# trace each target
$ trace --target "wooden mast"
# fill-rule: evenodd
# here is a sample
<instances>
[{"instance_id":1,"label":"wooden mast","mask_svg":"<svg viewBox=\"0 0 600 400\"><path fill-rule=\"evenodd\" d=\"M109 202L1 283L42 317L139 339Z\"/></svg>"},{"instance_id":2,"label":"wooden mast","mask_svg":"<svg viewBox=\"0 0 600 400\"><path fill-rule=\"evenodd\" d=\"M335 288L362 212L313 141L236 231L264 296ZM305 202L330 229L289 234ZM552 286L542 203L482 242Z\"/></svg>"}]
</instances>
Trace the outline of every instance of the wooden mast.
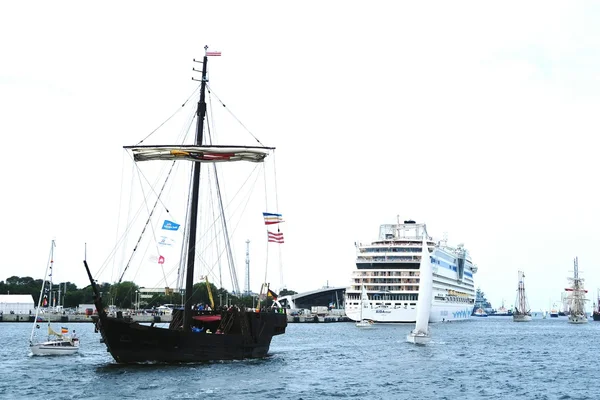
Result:
<instances>
[{"instance_id":1,"label":"wooden mast","mask_svg":"<svg viewBox=\"0 0 600 400\"><path fill-rule=\"evenodd\" d=\"M189 331L191 327L192 313L192 307L191 300L193 293L193 286L196 238L199 191L200 173L201 163L193 162L192 193L190 212L187 258L186 278L183 327L184 331ZM200 96L197 109L197 124L195 144L199 146L203 143L203 129L206 112L205 94L207 63L207 53L208 46L205 46L205 54L203 58L203 63Z\"/></svg>"}]
</instances>

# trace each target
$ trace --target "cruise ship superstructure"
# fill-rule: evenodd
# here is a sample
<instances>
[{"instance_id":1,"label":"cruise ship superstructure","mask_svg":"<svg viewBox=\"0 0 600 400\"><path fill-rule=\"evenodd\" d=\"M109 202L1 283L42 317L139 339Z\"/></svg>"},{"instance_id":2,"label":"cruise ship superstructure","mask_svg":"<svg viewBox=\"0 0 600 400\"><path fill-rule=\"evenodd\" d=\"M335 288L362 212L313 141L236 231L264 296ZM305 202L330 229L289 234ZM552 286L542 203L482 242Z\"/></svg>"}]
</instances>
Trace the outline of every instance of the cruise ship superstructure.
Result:
<instances>
[{"instance_id":1,"label":"cruise ship superstructure","mask_svg":"<svg viewBox=\"0 0 600 400\"><path fill-rule=\"evenodd\" d=\"M396 323L401 322L411 323L416 321L419 282L419 268L422 250L422 240L426 236L429 248L433 273L433 290L430 317L430 322L465 320L471 316L475 300L475 292L473 276L477 271L467 251L461 243L457 247L448 246L447 240L436 242L427 234L426 225L409 220L402 223L381 225L378 240L368 244L357 243L356 267L352 274L351 286L346 290L345 307L346 315L353 320L360 320L361 294L361 284L367 288L368 300L363 306L362 318L380 322Z\"/></svg>"}]
</instances>

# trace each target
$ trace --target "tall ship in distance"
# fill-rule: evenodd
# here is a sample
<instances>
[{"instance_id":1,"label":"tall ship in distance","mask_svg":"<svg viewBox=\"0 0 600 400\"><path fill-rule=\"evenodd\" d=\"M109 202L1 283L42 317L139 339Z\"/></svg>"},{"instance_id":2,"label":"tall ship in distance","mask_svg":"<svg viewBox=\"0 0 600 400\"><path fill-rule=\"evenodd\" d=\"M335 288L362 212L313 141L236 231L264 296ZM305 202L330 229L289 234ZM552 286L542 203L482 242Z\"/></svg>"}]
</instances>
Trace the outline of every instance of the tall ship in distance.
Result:
<instances>
[{"instance_id":1,"label":"tall ship in distance","mask_svg":"<svg viewBox=\"0 0 600 400\"><path fill-rule=\"evenodd\" d=\"M528 322L532 320L531 312L527 298L525 290L525 286L524 281L525 275L523 271L518 271L518 286L517 291L516 304L515 309L513 315L513 321L518 322Z\"/></svg>"},{"instance_id":2,"label":"tall ship in distance","mask_svg":"<svg viewBox=\"0 0 600 400\"><path fill-rule=\"evenodd\" d=\"M587 314L585 310L586 295L587 291L584 287L584 279L579 276L578 261L577 256L574 260L574 273L573 278L568 278L570 285L569 287L565 289L568 293L568 298L570 302L570 310L568 318L568 322L574 324L583 324L588 322L587 318Z\"/></svg>"},{"instance_id":3,"label":"tall ship in distance","mask_svg":"<svg viewBox=\"0 0 600 400\"><path fill-rule=\"evenodd\" d=\"M359 320L362 306L362 318L382 323L412 323L416 321L420 275L419 267L422 254L423 239L425 238L429 249L433 277L433 290L429 322L465 320L471 317L475 301L474 274L478 271L468 252L461 243L455 247L449 246L446 240L436 242L428 235L426 224L408 220L401 223L399 219L396 224L380 224L379 239L368 244L356 243L357 258L355 268L352 273L351 284L346 290L345 307L346 316L355 321ZM368 300L361 303L361 285L366 287Z\"/></svg>"}]
</instances>

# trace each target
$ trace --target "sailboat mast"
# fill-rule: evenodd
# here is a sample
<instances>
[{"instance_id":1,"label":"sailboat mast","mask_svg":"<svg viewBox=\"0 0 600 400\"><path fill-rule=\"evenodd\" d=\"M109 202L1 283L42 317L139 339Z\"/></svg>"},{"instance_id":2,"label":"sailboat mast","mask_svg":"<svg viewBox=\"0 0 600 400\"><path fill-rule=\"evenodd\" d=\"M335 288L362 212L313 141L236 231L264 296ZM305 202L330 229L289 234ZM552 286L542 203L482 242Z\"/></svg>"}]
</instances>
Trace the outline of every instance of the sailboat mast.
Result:
<instances>
[{"instance_id":1,"label":"sailboat mast","mask_svg":"<svg viewBox=\"0 0 600 400\"><path fill-rule=\"evenodd\" d=\"M53 305L52 304L53 298L52 294L53 278L52 280L53 272L53 250L55 246L55 242L56 241L52 240L51 253L50 268L49 266L50 271L49 278L50 278L49 285L48 301L48 306L49 310Z\"/></svg>"},{"instance_id":2,"label":"sailboat mast","mask_svg":"<svg viewBox=\"0 0 600 400\"><path fill-rule=\"evenodd\" d=\"M39 296L33 325L30 338L30 345L33 341L33 338L37 321L42 303L44 292L45 285L48 274L48 270L50 266L50 261L53 260L53 250L55 246L54 238L51 243L51 248L49 260L47 264L45 272L44 277L40 291L40 296Z\"/></svg>"},{"instance_id":3,"label":"sailboat mast","mask_svg":"<svg viewBox=\"0 0 600 400\"><path fill-rule=\"evenodd\" d=\"M200 173L201 163L194 162L192 168L193 168L192 187L192 195L190 207L189 235L188 242L187 259L186 280L184 310L184 331L190 331L192 313L191 312L191 300L193 293L193 286L196 238L199 191ZM207 57L206 52L209 46L205 46L205 54L203 58L203 63L200 96L197 109L197 124L195 145L202 146L203 136L203 129L206 112L205 94L207 63Z\"/></svg>"}]
</instances>

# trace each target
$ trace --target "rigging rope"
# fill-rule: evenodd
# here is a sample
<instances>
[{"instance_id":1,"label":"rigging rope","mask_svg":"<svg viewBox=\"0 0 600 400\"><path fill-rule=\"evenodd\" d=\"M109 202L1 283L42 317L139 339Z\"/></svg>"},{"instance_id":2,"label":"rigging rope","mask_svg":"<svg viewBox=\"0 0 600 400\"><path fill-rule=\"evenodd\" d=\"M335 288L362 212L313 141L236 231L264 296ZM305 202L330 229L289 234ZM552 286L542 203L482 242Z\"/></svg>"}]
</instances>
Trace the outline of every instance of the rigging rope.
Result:
<instances>
[{"instance_id":1,"label":"rigging rope","mask_svg":"<svg viewBox=\"0 0 600 400\"><path fill-rule=\"evenodd\" d=\"M200 88L200 86L198 86L177 110L169 117L156 128L151 132L144 138L137 143L136 145L140 145L142 143L151 136L157 131L180 111L187 103L192 97Z\"/></svg>"},{"instance_id":2,"label":"rigging rope","mask_svg":"<svg viewBox=\"0 0 600 400\"><path fill-rule=\"evenodd\" d=\"M170 217L173 218L173 217L168 208L162 200L162 195L169 177L172 173L175 163L173 162L166 177L162 187L158 194L154 189L157 182L151 184L145 175L137 167L138 177L141 175L150 188L157 197L157 200L152 210L153 212L159 202ZM132 259L142 238L146 228L151 218L152 214L150 214L142 232L136 244L128 262L120 275L119 283L121 282L124 276L125 272L129 267ZM178 141L184 142L191 127L195 119L195 114L192 114L186 129L180 134ZM131 228L131 224L126 230L122 238L126 241L127 237L127 233ZM116 252L117 243L115 247L105 262L106 263L112 254ZM167 281L164 272L164 265L161 265L164 279L166 284ZM143 203L136 214L136 217L141 213ZM152 227L154 239L155 238L154 227ZM134 161L132 165L136 166L138 165ZM125 246L123 246L123 252L125 252ZM146 202L146 197L144 197L144 202ZM130 201L131 203L132 197L131 196Z\"/></svg>"},{"instance_id":3,"label":"rigging rope","mask_svg":"<svg viewBox=\"0 0 600 400\"><path fill-rule=\"evenodd\" d=\"M254 139L262 146L264 147L264 146L260 140L240 121L231 111L221 100L207 83L206 85L209 91L209 93L212 93L221 104L231 115Z\"/></svg>"},{"instance_id":4,"label":"rigging rope","mask_svg":"<svg viewBox=\"0 0 600 400\"><path fill-rule=\"evenodd\" d=\"M160 198L172 171L175 165L175 161L173 161L170 169L167 175L152 209L150 212L143 229L131 255L124 269L118 282L119 284L122 280L124 275L128 268L140 242L148 225L157 206L160 201ZM170 212L165 207L167 213ZM144 196L144 200L146 200L146 196Z\"/></svg>"},{"instance_id":5,"label":"rigging rope","mask_svg":"<svg viewBox=\"0 0 600 400\"><path fill-rule=\"evenodd\" d=\"M244 181L242 185L234 195L232 199L225 208L226 211L230 206L242 191L249 183L254 174L255 178L251 187L254 188L259 177L259 173L256 171L260 164L256 164L251 172ZM218 240L217 236L215 234L200 252L196 252L196 261L203 263L204 266L208 267L207 263L201 258L201 254L205 253L207 248L212 247L213 243ZM213 222L206 228L206 232L198 239L196 245L207 237L209 231L216 229L216 224L220 217L213 216ZM216 263L206 272L215 275L213 270L218 262L220 266L221 257L225 251L225 249L221 249L218 255ZM250 200L252 192L251 188L249 195L248 193L247 199L243 208L242 213L246 208ZM232 232L231 236L233 237L241 221L238 222ZM237 207L231 214L236 214ZM220 283L222 283L222 279L220 276ZM211 179L209 174L207 179ZM212 206L212 200L211 201L211 208ZM209 197L212 199L212 195Z\"/></svg>"},{"instance_id":6,"label":"rigging rope","mask_svg":"<svg viewBox=\"0 0 600 400\"><path fill-rule=\"evenodd\" d=\"M133 197L130 196L129 206L126 226L124 232L118 239L106 258L102 263L96 274L101 275L106 267L107 267L111 259L113 260L113 273L115 269L114 266L115 257L119 246L121 246L123 254L122 258L126 258L124 256L129 231L132 229L132 224L128 221L134 221L142 211L144 205L140 205L132 220L130 219ZM192 112L190 115L190 120L187 126L187 129L183 129L178 138L183 144L191 127L196 117L196 113ZM177 111L157 128L137 144L140 144L154 133L178 112L182 108L187 105L190 99L199 88L198 86ZM129 154L132 160L132 166L138 165L133 161L133 157ZM147 183L152 187L155 185L150 185L148 179L144 176ZM117 236L119 227L117 223ZM166 205L163 205L168 212ZM121 188L121 197L123 191ZM122 276L121 271L118 274ZM132 183L133 181L133 173L132 175ZM111 282L112 280L112 272L111 274ZM119 217L120 215L120 209L119 211ZM120 199L120 204L122 203Z\"/></svg>"},{"instance_id":7,"label":"rigging rope","mask_svg":"<svg viewBox=\"0 0 600 400\"><path fill-rule=\"evenodd\" d=\"M267 185L266 166L263 170L264 192L265 190L264 196L265 194L265 211L267 212L269 211L268 204L268 192ZM263 282L263 284L267 282L268 263L269 257L268 248L269 250L269 240L267 240L266 242L266 246L265 269L265 276ZM267 235L267 239L268 237L269 229L267 224L266 229ZM262 293L262 285L261 287L261 295Z\"/></svg>"},{"instance_id":8,"label":"rigging rope","mask_svg":"<svg viewBox=\"0 0 600 400\"><path fill-rule=\"evenodd\" d=\"M276 213L279 213L278 196L277 178L276 167L276 157L275 150L273 150L273 171L274 175L275 195L276 209ZM278 246L279 252L279 264L280 282L280 286L279 291L283 288L284 284L283 277L282 255L282 251L281 246ZM278 225L278 233L279 231L279 223Z\"/></svg>"},{"instance_id":9,"label":"rigging rope","mask_svg":"<svg viewBox=\"0 0 600 400\"><path fill-rule=\"evenodd\" d=\"M115 235L115 243L118 239L119 229L119 224L121 213L121 209L123 194L124 174L124 170L125 164L124 166L125 153L123 153L122 160L121 183L120 187L119 204L119 208L117 218L117 223ZM113 267L111 271L111 280L109 281L113 282L113 275L115 268L115 266L116 258L113 258Z\"/></svg>"}]
</instances>

